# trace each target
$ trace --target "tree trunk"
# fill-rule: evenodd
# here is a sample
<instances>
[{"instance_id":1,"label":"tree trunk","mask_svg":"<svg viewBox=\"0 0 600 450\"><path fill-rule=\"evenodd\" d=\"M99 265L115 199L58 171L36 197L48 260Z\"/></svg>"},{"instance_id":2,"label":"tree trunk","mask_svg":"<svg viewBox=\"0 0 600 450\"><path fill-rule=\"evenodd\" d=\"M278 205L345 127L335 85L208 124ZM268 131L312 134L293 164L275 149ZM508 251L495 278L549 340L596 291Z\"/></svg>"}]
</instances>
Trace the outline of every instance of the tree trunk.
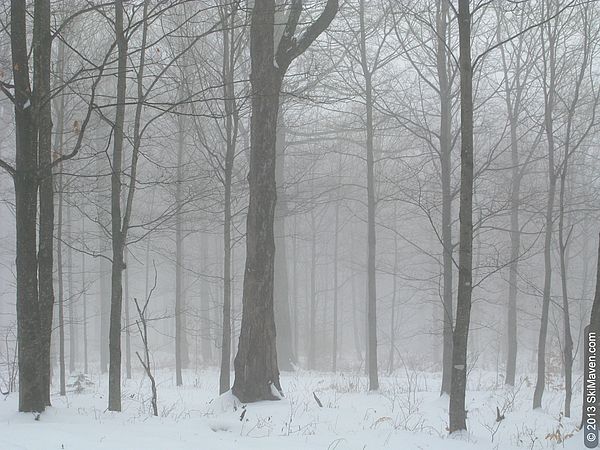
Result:
<instances>
[{"instance_id":1,"label":"tree trunk","mask_svg":"<svg viewBox=\"0 0 600 450\"><path fill-rule=\"evenodd\" d=\"M71 248L73 240L72 235L72 231L71 208L67 203L66 208L66 214L67 230L66 234L67 248L67 270L68 300L69 341L69 371L72 375L75 371L78 339L77 341L76 331L75 296L73 282L73 273L72 248ZM61 195L65 195L64 191Z\"/></svg>"},{"instance_id":2,"label":"tree trunk","mask_svg":"<svg viewBox=\"0 0 600 450\"><path fill-rule=\"evenodd\" d=\"M223 88L225 112L226 112L225 123L226 148L224 174L224 189L225 193L223 243L224 256L223 261L223 301L221 365L220 374L220 394L229 390L231 385L230 379L232 329L232 241L231 237L232 223L232 179L237 137L238 127L235 99L234 79L235 53L235 12L226 10L229 15L229 27L223 31Z\"/></svg>"},{"instance_id":3,"label":"tree trunk","mask_svg":"<svg viewBox=\"0 0 600 450\"><path fill-rule=\"evenodd\" d=\"M51 166L52 160L52 123L50 89L51 48L50 27L50 2L38 0L35 4L36 22L36 37L40 40L35 50L34 69L35 74L34 85L35 97L39 103L37 107L38 153L39 166L46 168L40 171L39 192L39 237L38 260L39 300L40 320L40 343L39 374L45 405L50 406L51 362L50 354L54 303L53 270L54 196L53 174ZM61 48L64 56L64 46L61 42L59 50L60 63L62 68Z\"/></svg>"},{"instance_id":4,"label":"tree trunk","mask_svg":"<svg viewBox=\"0 0 600 450\"><path fill-rule=\"evenodd\" d=\"M125 352L126 374L126 379L131 379L132 375L131 346L131 332L130 328L131 324L130 307L129 284L128 269L126 268L123 273L124 291L124 303L125 325ZM124 264L127 268L127 254L125 251L124 256Z\"/></svg>"},{"instance_id":5,"label":"tree trunk","mask_svg":"<svg viewBox=\"0 0 600 450\"><path fill-rule=\"evenodd\" d=\"M317 306L316 297L316 268L317 262L316 239L317 241L315 214L313 209L311 212L311 229L312 233L311 240L311 254L310 277L310 297L309 320L309 326L308 333L309 337L308 368L310 370L314 370L316 365L316 310Z\"/></svg>"},{"instance_id":6,"label":"tree trunk","mask_svg":"<svg viewBox=\"0 0 600 450\"><path fill-rule=\"evenodd\" d=\"M390 375L394 372L395 365L396 329L396 313L397 291L397 274L399 270L398 241L398 237L397 233L394 233L394 259L392 289L393 287L390 323L390 345L389 364L388 371ZM396 222L397 215L396 206L394 208L394 222Z\"/></svg>"},{"instance_id":7,"label":"tree trunk","mask_svg":"<svg viewBox=\"0 0 600 450\"><path fill-rule=\"evenodd\" d=\"M275 247L273 226L276 198L275 170L277 117L282 76L274 65L274 20L275 6L273 0L257 0L253 7L251 23L251 73L252 99L250 168L248 178L250 198L247 217L246 262L243 289L243 303L242 322L238 350L234 363L236 373L232 392L243 402L277 399L281 390L277 360L276 339L273 298L273 288Z\"/></svg>"},{"instance_id":8,"label":"tree trunk","mask_svg":"<svg viewBox=\"0 0 600 450\"><path fill-rule=\"evenodd\" d=\"M287 201L284 188L285 178L286 125L283 113L279 113L276 142L276 160L275 175L277 190L277 199L274 222L275 248L274 306L275 320L277 331L277 343L278 365L280 369L290 371L294 369L295 357L292 347L292 339L290 313L288 270L286 243L286 227ZM282 100L279 105L282 106Z\"/></svg>"},{"instance_id":9,"label":"tree trunk","mask_svg":"<svg viewBox=\"0 0 600 450\"><path fill-rule=\"evenodd\" d=\"M467 365L467 349L470 320L472 287L472 245L473 237L472 214L473 180L473 103L472 80L471 47L471 17L469 0L459 0L459 10L458 14L460 55L459 60L460 73L461 113L461 180L459 217L460 223L459 269L456 322L453 334L453 344L451 386L449 410L449 432L453 433L462 430L466 430L466 419L465 400Z\"/></svg>"},{"instance_id":10,"label":"tree trunk","mask_svg":"<svg viewBox=\"0 0 600 450\"><path fill-rule=\"evenodd\" d=\"M372 73L367 61L365 17L365 0L360 0L359 18L360 22L360 47L362 71L365 81L366 127L367 192L367 242L367 303L368 359L369 390L379 390L377 351L376 281L376 241L375 218L376 203L375 194L374 153L374 147L373 102Z\"/></svg>"},{"instance_id":11,"label":"tree trunk","mask_svg":"<svg viewBox=\"0 0 600 450\"><path fill-rule=\"evenodd\" d=\"M81 254L82 292L83 298L83 309L82 313L83 331L83 345L84 367L84 373L87 374L89 373L88 357L88 325L87 302L86 268L86 255L83 251ZM86 240L85 239L85 217L82 218L82 241ZM84 241L83 243L84 247L85 245Z\"/></svg>"},{"instance_id":12,"label":"tree trunk","mask_svg":"<svg viewBox=\"0 0 600 450\"><path fill-rule=\"evenodd\" d=\"M59 368L60 396L66 396L65 355L65 334L64 311L64 270L62 250L63 244L63 215L64 191L62 169L62 163L58 167L59 172L58 179L58 190L59 194L58 201L57 247L58 306L59 348Z\"/></svg>"},{"instance_id":13,"label":"tree trunk","mask_svg":"<svg viewBox=\"0 0 600 450\"><path fill-rule=\"evenodd\" d=\"M544 65L550 72L544 72L544 124L548 146L548 195L545 218L544 265L544 279L542 312L538 343L537 377L533 400L533 409L541 408L543 394L545 386L545 363L546 343L549 315L549 309L551 301L552 271L552 257L551 250L552 244L554 200L556 188L556 174L554 158L555 148L553 124L553 117L555 86L555 35L551 32L548 38L548 53L546 57L545 46L543 44ZM542 42L546 41L542 32Z\"/></svg>"},{"instance_id":14,"label":"tree trunk","mask_svg":"<svg viewBox=\"0 0 600 450\"><path fill-rule=\"evenodd\" d=\"M200 315L201 319L200 323L201 343L201 350L203 365L207 368L212 362L213 357L212 353L211 330L211 313L209 287L207 281L201 279L200 296ZM203 272L206 272L208 267L208 240L206 235L203 235L201 241L202 264Z\"/></svg>"},{"instance_id":15,"label":"tree trunk","mask_svg":"<svg viewBox=\"0 0 600 450\"><path fill-rule=\"evenodd\" d=\"M448 14L448 2L444 0L438 0L436 24L438 38L437 45L437 71L440 88L439 92L440 100L440 133L439 137L442 196L442 239L443 261L443 288L442 301L443 323L442 370L442 377L441 394L449 394L451 385L452 361L453 304L453 263L452 220L452 202L453 198L451 184L452 165L451 156L452 145L451 126L451 113L452 95L448 72L447 57L447 46L446 42Z\"/></svg>"},{"instance_id":16,"label":"tree trunk","mask_svg":"<svg viewBox=\"0 0 600 450\"><path fill-rule=\"evenodd\" d=\"M183 206L182 202L183 164L184 134L183 124L184 120L180 115L177 120L178 126L177 170L176 196L175 241L176 246L175 269L175 354L176 376L176 385L179 386L183 385L182 375L183 359L183 336L184 330L182 329L183 299L182 268L183 270L183 214L182 210Z\"/></svg>"},{"instance_id":17,"label":"tree trunk","mask_svg":"<svg viewBox=\"0 0 600 450\"><path fill-rule=\"evenodd\" d=\"M10 17L11 48L14 88L16 153L13 177L15 192L16 252L16 265L17 287L16 292L19 383L19 411L43 411L46 403L44 386L44 377L40 371L40 358L42 351L40 337L40 327L41 323L38 293L37 230L38 153L38 136L32 104L41 113L43 108L31 94L29 75L26 20L27 13L25 1L11 0ZM35 67L47 57L46 48L43 44L48 37L49 18L42 18L43 10L49 11L49 3L39 0L35 3L34 22L34 36L33 40ZM38 87L44 93L44 83Z\"/></svg>"},{"instance_id":18,"label":"tree trunk","mask_svg":"<svg viewBox=\"0 0 600 450\"><path fill-rule=\"evenodd\" d=\"M333 328L332 351L332 372L337 373L338 351L338 337L339 331L338 327L339 323L338 321L339 317L338 292L339 285L338 276L339 267L338 266L338 244L339 222L339 199L336 199L335 211L334 232L335 232L333 246L334 244L333 267ZM339 173L341 177L341 163L338 169L340 169Z\"/></svg>"},{"instance_id":19,"label":"tree trunk","mask_svg":"<svg viewBox=\"0 0 600 450\"><path fill-rule=\"evenodd\" d=\"M122 232L121 191L121 176L123 161L124 124L125 112L127 56L127 42L123 28L123 17L124 13L122 0L115 0L115 24L118 53L116 108L116 115L114 125L114 139L111 178L111 217L112 249L111 292L111 303L109 337L109 393L108 410L113 411L121 411L121 332L122 300L122 273L125 267L123 258L124 244Z\"/></svg>"},{"instance_id":20,"label":"tree trunk","mask_svg":"<svg viewBox=\"0 0 600 450\"><path fill-rule=\"evenodd\" d=\"M275 0L255 0L251 15L250 39L251 73L250 77L252 96L250 169L248 174L249 190L249 203L247 219L246 260L243 290L243 310L238 352L235 359L235 380L232 393L244 402L279 398L282 393L277 362L276 339L273 298L275 245L273 228L276 202L276 136L280 89L285 72L293 60L304 51L329 24L337 12L338 4L336 0L328 0L324 12L297 38L293 37L302 8L292 7L279 42L275 43Z\"/></svg>"}]
</instances>

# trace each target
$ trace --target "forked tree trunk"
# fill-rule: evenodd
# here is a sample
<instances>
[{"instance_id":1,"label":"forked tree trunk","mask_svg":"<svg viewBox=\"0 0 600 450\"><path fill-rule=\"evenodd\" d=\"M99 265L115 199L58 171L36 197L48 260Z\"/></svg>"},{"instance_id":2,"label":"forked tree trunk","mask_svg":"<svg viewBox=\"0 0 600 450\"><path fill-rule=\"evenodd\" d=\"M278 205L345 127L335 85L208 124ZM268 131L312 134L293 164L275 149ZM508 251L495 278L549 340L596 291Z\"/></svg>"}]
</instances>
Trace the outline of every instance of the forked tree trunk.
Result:
<instances>
[{"instance_id":1,"label":"forked tree trunk","mask_svg":"<svg viewBox=\"0 0 600 450\"><path fill-rule=\"evenodd\" d=\"M27 36L27 8L25 2L12 0L10 11L10 34L14 89L16 154L14 170L9 171L13 177L15 193L16 257L16 291L19 388L19 412L43 411L48 402L45 384L49 379L48 367L43 365L50 359L45 353L50 347L41 341L48 335L48 291L44 292L45 296L41 301L38 296L37 214L38 204L38 149L47 160L51 126L49 98L49 74L50 50L50 5L48 0L35 1L33 38L34 58L34 90L32 95L28 59ZM48 263L47 254L53 250L46 248L44 263ZM47 213L43 234L48 232ZM45 278L43 283L46 288L49 280ZM51 267L44 267L44 271L51 271Z\"/></svg>"},{"instance_id":2,"label":"forked tree trunk","mask_svg":"<svg viewBox=\"0 0 600 450\"><path fill-rule=\"evenodd\" d=\"M462 430L466 430L466 417L465 400L467 365L467 349L470 320L472 288L472 246L473 236L472 213L473 183L473 102L472 79L471 46L471 17L469 0L459 0L458 22L459 26L461 114L461 178L459 219L460 223L459 270L456 320L453 336L452 371L449 411L449 432L453 433Z\"/></svg>"},{"instance_id":3,"label":"forked tree trunk","mask_svg":"<svg viewBox=\"0 0 600 450\"><path fill-rule=\"evenodd\" d=\"M246 260L243 290L243 310L238 352L235 359L235 380L232 392L243 402L278 398L282 393L277 362L276 339L273 303L273 288L275 248L273 227L276 199L275 167L276 159L276 135L280 88L287 69L293 60L303 52L329 24L337 12L338 5L336 0L328 0L324 12L296 39L294 35L301 13L301 3L293 3L279 43L275 43L275 16L276 6L274 0L256 0L252 9L250 34L251 80L252 99L250 168L248 176L249 188L249 203L247 219Z\"/></svg>"}]
</instances>

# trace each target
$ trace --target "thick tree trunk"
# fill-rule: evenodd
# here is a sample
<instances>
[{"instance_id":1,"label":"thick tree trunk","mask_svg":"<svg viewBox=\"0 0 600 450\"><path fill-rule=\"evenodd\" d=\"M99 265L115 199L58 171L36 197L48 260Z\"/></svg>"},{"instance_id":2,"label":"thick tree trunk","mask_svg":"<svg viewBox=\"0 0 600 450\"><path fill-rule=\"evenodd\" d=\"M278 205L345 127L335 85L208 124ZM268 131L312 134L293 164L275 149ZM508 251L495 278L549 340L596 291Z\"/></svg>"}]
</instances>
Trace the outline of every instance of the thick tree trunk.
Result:
<instances>
[{"instance_id":1,"label":"thick tree trunk","mask_svg":"<svg viewBox=\"0 0 600 450\"><path fill-rule=\"evenodd\" d=\"M50 53L50 3L46 0L37 0L34 5L34 25L32 45L34 58L34 90L32 94L29 77L26 18L27 10L25 2L12 0L10 11L10 32L14 90L16 154L13 178L15 189L16 255L16 289L19 391L19 411L43 411L48 402L46 384L49 380L45 363L50 357L45 355L50 345L43 341L48 335L48 277L48 254L52 249L45 248L42 286L45 290L41 301L38 295L37 215L38 201L38 157L48 158L51 130L49 89ZM41 231L45 238L48 231L47 204L44 200L44 227ZM45 239L40 245L46 246L49 242Z\"/></svg>"},{"instance_id":2,"label":"thick tree trunk","mask_svg":"<svg viewBox=\"0 0 600 450\"><path fill-rule=\"evenodd\" d=\"M249 203L247 220L246 261L243 289L243 303L242 322L238 350L234 363L235 369L234 394L243 402L272 399L277 399L281 391L277 361L276 338L273 299L273 288L275 247L273 226L276 200L275 166L276 156L276 135L279 98L282 76L274 64L274 1L257 0L253 8L251 26L251 70L252 100L250 168L248 176L249 188Z\"/></svg>"},{"instance_id":3,"label":"thick tree trunk","mask_svg":"<svg viewBox=\"0 0 600 450\"><path fill-rule=\"evenodd\" d=\"M276 197L275 172L275 147L277 116L279 104L278 97L281 84L281 77L273 66L272 38L273 10L261 8L258 1L254 8L252 27L252 72L251 76L252 88L251 152L249 176L250 201L248 211L246 264L243 291L243 304L242 323L237 355L235 359L235 380L232 392L243 402L278 398L277 392L281 393L277 360L275 324L273 305L273 285L275 248L273 226ZM270 43L272 52L267 51ZM262 26L264 20L267 26ZM263 45L267 47L261 51Z\"/></svg>"},{"instance_id":4,"label":"thick tree trunk","mask_svg":"<svg viewBox=\"0 0 600 450\"><path fill-rule=\"evenodd\" d=\"M462 430L466 430L466 417L465 400L467 365L467 349L471 307L472 285L472 246L473 236L472 213L473 181L473 101L471 51L471 17L469 0L459 0L459 9L458 18L459 28L461 104L461 180L459 217L460 221L459 270L456 322L453 335L452 372L449 411L449 432L453 433Z\"/></svg>"},{"instance_id":5,"label":"thick tree trunk","mask_svg":"<svg viewBox=\"0 0 600 450\"><path fill-rule=\"evenodd\" d=\"M337 12L338 5L336 0L328 0L324 12L296 39L293 34L300 18L301 8L291 8L279 42L275 43L275 0L256 0L252 9L250 34L251 80L252 98L250 169L248 174L249 190L249 203L247 220L246 263L244 279L242 320L238 351L234 362L235 370L234 395L244 402L278 398L282 393L277 362L276 339L273 298L275 245L273 228L276 202L276 133L280 91L283 77L290 63L307 48L310 44L329 24Z\"/></svg>"}]
</instances>

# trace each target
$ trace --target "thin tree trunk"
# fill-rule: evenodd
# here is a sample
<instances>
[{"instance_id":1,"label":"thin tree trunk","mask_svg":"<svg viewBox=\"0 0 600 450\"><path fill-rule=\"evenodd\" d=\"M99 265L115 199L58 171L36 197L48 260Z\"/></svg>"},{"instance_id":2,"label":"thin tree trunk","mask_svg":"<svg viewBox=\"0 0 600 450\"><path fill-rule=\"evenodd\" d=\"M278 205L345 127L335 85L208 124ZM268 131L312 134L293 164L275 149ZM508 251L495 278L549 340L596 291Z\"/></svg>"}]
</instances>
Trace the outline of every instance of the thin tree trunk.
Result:
<instances>
[{"instance_id":1,"label":"thin tree trunk","mask_svg":"<svg viewBox=\"0 0 600 450\"><path fill-rule=\"evenodd\" d=\"M447 55L448 2L444 0L438 0L437 9L436 25L438 38L437 43L437 71L440 88L439 92L440 100L440 133L439 137L442 196L442 239L443 261L443 290L442 301L443 323L442 370L442 377L441 394L449 394L451 385L452 361L453 302L453 263L452 220L452 201L451 176L452 172L451 155L452 146L451 125L451 113L452 95L448 72Z\"/></svg>"},{"instance_id":2,"label":"thin tree trunk","mask_svg":"<svg viewBox=\"0 0 600 450\"><path fill-rule=\"evenodd\" d=\"M123 273L124 291L124 303L125 325L125 352L126 374L126 379L131 379L132 375L131 346L131 332L130 328L131 324L130 309L129 284L128 269L126 268ZM124 254L124 263L127 268L127 251Z\"/></svg>"},{"instance_id":3,"label":"thin tree trunk","mask_svg":"<svg viewBox=\"0 0 600 450\"><path fill-rule=\"evenodd\" d=\"M368 211L367 230L367 302L368 308L367 319L368 341L368 362L369 390L379 390L377 351L376 280L376 238L375 219L376 201L375 197L374 148L373 102L372 73L368 66L367 57L365 17L365 0L360 0L359 6L360 34L360 48L362 69L365 83L366 124L367 182L367 207Z\"/></svg>"},{"instance_id":4,"label":"thin tree trunk","mask_svg":"<svg viewBox=\"0 0 600 450\"><path fill-rule=\"evenodd\" d=\"M572 388L573 354L573 343L570 320L570 313L568 293L568 277L567 273L568 255L568 242L573 228L565 235L565 203L569 199L565 199L566 193L566 182L569 166L569 147L568 142L565 148L565 157L563 161L560 179L559 204L559 221L558 225L559 243L559 251L561 282L561 288L563 307L563 361L565 381L565 398L564 413L565 417L570 417L571 410ZM570 126L567 136L570 137Z\"/></svg>"},{"instance_id":5,"label":"thin tree trunk","mask_svg":"<svg viewBox=\"0 0 600 450\"><path fill-rule=\"evenodd\" d=\"M293 329L293 353L298 360L299 355L298 336L298 327L299 323L298 310L298 303L299 299L298 294L298 243L297 232L298 234L297 219L296 215L294 215L293 224L293 258L292 262L293 280L292 307Z\"/></svg>"},{"instance_id":6,"label":"thin tree trunk","mask_svg":"<svg viewBox=\"0 0 600 450\"><path fill-rule=\"evenodd\" d=\"M533 409L541 408L546 376L545 365L546 342L548 326L549 310L551 299L552 273L552 257L551 253L552 241L554 200L556 188L556 174L554 158L555 148L553 124L553 118L555 87L555 73L556 69L555 58L555 34L549 29L548 44L548 52L546 56L546 46L543 44L544 72L544 124L548 147L548 195L546 209L545 222L544 259L544 280L542 310L541 320L538 343L537 377L533 400ZM546 42L546 38L542 32L542 42Z\"/></svg>"},{"instance_id":7,"label":"thin tree trunk","mask_svg":"<svg viewBox=\"0 0 600 450\"><path fill-rule=\"evenodd\" d=\"M46 168L40 171L39 190L39 237L38 260L39 299L40 321L40 342L39 373L44 404L50 407L51 363L51 348L52 326L54 306L53 266L54 230L54 187L53 172L51 167L52 159L52 118L50 92L51 42L50 33L50 2L46 0L42 1L38 0L35 4L36 26L36 37L39 43L35 49L34 70L34 85L35 97L39 102L37 115L38 141L38 157L39 165ZM59 61L61 72L64 65L64 45L61 41L59 45Z\"/></svg>"},{"instance_id":8,"label":"thin tree trunk","mask_svg":"<svg viewBox=\"0 0 600 450\"><path fill-rule=\"evenodd\" d=\"M64 312L64 270L62 253L63 239L63 201L64 191L62 169L62 163L58 167L59 172L58 179L58 213L57 236L57 254L58 288L58 310L59 344L59 364L60 396L66 396L65 355L65 335Z\"/></svg>"},{"instance_id":9,"label":"thin tree trunk","mask_svg":"<svg viewBox=\"0 0 600 450\"><path fill-rule=\"evenodd\" d=\"M232 323L232 241L231 237L232 223L232 179L238 129L238 120L236 110L234 84L235 46L235 12L226 10L229 15L229 27L223 31L223 90L226 115L225 120L226 148L224 174L225 205L224 218L223 245L224 254L223 263L223 309L222 344L220 378L220 394L224 393L230 389Z\"/></svg>"},{"instance_id":10,"label":"thin tree trunk","mask_svg":"<svg viewBox=\"0 0 600 450\"><path fill-rule=\"evenodd\" d=\"M339 311L338 302L338 290L339 286L338 275L338 244L339 222L339 201L336 201L335 210L334 232L335 232L334 238L333 275L333 329L332 352L332 372L337 372L338 350L338 333L339 335L338 326ZM341 169L341 164L339 168Z\"/></svg>"},{"instance_id":11,"label":"thin tree trunk","mask_svg":"<svg viewBox=\"0 0 600 450\"><path fill-rule=\"evenodd\" d=\"M183 359L183 349L182 347L184 330L182 328L183 300L182 271L183 267L183 214L182 210L183 206L182 202L183 164L184 134L184 120L181 116L177 118L178 128L177 169L176 199L175 238L176 249L175 266L175 354L176 376L176 385L179 386L183 385L182 373Z\"/></svg>"},{"instance_id":12,"label":"thin tree trunk","mask_svg":"<svg viewBox=\"0 0 600 450\"><path fill-rule=\"evenodd\" d=\"M83 305L82 319L83 325L83 345L84 367L84 373L87 374L89 373L88 357L88 331L87 296L86 273L86 256L85 252L81 252L82 281L82 285ZM82 241L86 240L85 239L85 219L83 216L82 221Z\"/></svg>"},{"instance_id":13,"label":"thin tree trunk","mask_svg":"<svg viewBox=\"0 0 600 450\"><path fill-rule=\"evenodd\" d=\"M310 277L310 297L309 320L309 346L308 369L313 371L316 367L316 309L317 305L316 298L316 269L317 261L316 242L317 238L316 231L316 224L314 211L311 211L311 229L312 233L311 240L311 254Z\"/></svg>"},{"instance_id":14,"label":"thin tree trunk","mask_svg":"<svg viewBox=\"0 0 600 450\"><path fill-rule=\"evenodd\" d=\"M109 340L109 391L108 410L113 411L121 411L121 327L122 305L122 278L124 267L124 243L122 227L121 195L122 189L121 174L122 176L126 88L127 54L127 40L124 33L123 24L124 9L122 0L115 0L115 24L118 53L116 106L116 115L114 125L114 140L112 161L111 186L112 260L111 283L111 302Z\"/></svg>"},{"instance_id":15,"label":"thin tree trunk","mask_svg":"<svg viewBox=\"0 0 600 450\"><path fill-rule=\"evenodd\" d=\"M67 203L66 208L66 212L67 230L66 234L67 246L67 282L69 295L68 296L68 309L69 331L69 370L70 374L74 373L76 368L77 346L78 341L76 333L75 295L73 281L73 269L72 250L71 246L73 241L72 236L72 231L71 208ZM61 194L64 196L64 192Z\"/></svg>"},{"instance_id":16,"label":"thin tree trunk","mask_svg":"<svg viewBox=\"0 0 600 450\"><path fill-rule=\"evenodd\" d=\"M459 217L460 223L459 270L456 320L453 336L452 370L449 412L449 432L453 433L462 430L466 430L466 417L465 400L467 365L467 349L471 307L472 285L472 251L473 235L472 212L473 184L473 101L471 51L471 17L469 0L459 0L458 22L459 27L461 115L461 180Z\"/></svg>"},{"instance_id":17,"label":"thin tree trunk","mask_svg":"<svg viewBox=\"0 0 600 450\"><path fill-rule=\"evenodd\" d=\"M286 124L283 112L279 112L276 140L276 160L275 175L277 190L277 199L274 222L275 246L274 310L277 333L277 343L278 365L281 370L292 371L296 360L293 352L289 293L286 226L287 200L284 187L285 181ZM284 102L280 101L280 108Z\"/></svg>"},{"instance_id":18,"label":"thin tree trunk","mask_svg":"<svg viewBox=\"0 0 600 450\"><path fill-rule=\"evenodd\" d=\"M397 233L394 233L394 256L393 279L392 286L393 290L392 295L392 299L390 323L390 343L389 366L388 371L391 376L395 368L395 363L396 331L396 313L397 291L397 274L399 270L398 241ZM396 221L397 216L396 207L394 207L394 220Z\"/></svg>"}]
</instances>

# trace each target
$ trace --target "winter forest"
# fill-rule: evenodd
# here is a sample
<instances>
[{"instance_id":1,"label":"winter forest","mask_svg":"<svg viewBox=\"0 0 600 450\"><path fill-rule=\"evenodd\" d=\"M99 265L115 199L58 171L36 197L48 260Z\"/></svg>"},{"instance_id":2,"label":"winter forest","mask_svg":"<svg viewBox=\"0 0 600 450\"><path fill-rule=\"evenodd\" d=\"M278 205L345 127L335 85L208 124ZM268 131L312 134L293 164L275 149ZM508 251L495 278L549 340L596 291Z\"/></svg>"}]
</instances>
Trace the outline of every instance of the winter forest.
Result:
<instances>
[{"instance_id":1,"label":"winter forest","mask_svg":"<svg viewBox=\"0 0 600 450\"><path fill-rule=\"evenodd\" d=\"M0 0L0 449L94 449L438 449L576 449L597 446L596 333L600 333L600 152L600 1L579 0Z\"/></svg>"}]
</instances>

